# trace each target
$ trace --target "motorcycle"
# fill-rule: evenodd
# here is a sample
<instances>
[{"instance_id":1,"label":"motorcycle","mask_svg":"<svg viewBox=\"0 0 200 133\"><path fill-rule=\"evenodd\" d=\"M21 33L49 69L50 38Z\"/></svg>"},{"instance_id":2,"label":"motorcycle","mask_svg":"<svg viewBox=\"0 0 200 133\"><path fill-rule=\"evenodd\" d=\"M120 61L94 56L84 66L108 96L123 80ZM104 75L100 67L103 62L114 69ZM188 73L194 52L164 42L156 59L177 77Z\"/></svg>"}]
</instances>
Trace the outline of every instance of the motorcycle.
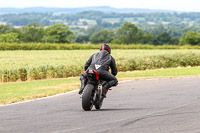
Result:
<instances>
[{"instance_id":1,"label":"motorcycle","mask_svg":"<svg viewBox=\"0 0 200 133\"><path fill-rule=\"evenodd\" d=\"M102 89L103 87L106 83L107 82L100 79L99 78L99 73L92 69L90 69L86 71L87 76L88 80L87 84L84 89L83 91L82 98L82 106L83 110L88 111L90 111L93 107L94 105L97 110L101 109L103 103L104 97L102 97ZM108 90L107 88L106 93L107 95Z\"/></svg>"}]
</instances>

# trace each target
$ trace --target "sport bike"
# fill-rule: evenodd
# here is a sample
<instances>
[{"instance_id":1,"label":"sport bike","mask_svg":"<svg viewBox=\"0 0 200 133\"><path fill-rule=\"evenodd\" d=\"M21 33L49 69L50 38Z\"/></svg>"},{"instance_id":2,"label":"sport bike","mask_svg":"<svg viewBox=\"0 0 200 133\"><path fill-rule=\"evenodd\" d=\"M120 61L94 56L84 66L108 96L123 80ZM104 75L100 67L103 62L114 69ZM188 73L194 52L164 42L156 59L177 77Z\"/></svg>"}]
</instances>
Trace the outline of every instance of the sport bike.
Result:
<instances>
[{"instance_id":1,"label":"sport bike","mask_svg":"<svg viewBox=\"0 0 200 133\"><path fill-rule=\"evenodd\" d=\"M107 82L100 79L99 78L99 73L92 69L90 69L86 71L87 76L88 80L87 84L84 89L83 91L82 98L82 106L83 110L88 111L89 111L93 108L93 104L97 110L101 109L103 103L104 97L102 97L102 88L106 83ZM106 92L107 94L108 90L107 88Z\"/></svg>"}]
</instances>

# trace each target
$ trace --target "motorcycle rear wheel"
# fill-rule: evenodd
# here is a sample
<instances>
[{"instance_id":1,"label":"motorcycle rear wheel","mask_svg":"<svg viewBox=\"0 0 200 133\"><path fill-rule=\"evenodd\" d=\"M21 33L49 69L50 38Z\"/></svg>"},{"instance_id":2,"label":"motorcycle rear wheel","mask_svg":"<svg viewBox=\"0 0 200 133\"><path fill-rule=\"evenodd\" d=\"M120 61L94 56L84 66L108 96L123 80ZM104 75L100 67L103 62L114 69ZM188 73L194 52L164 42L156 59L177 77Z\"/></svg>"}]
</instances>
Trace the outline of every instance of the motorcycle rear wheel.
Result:
<instances>
[{"instance_id":1,"label":"motorcycle rear wheel","mask_svg":"<svg viewBox=\"0 0 200 133\"><path fill-rule=\"evenodd\" d=\"M82 97L82 108L86 111L90 111L92 108L94 103L94 99L93 99L95 94L94 89L94 85L90 84L87 84L85 88L84 87L84 91Z\"/></svg>"}]
</instances>

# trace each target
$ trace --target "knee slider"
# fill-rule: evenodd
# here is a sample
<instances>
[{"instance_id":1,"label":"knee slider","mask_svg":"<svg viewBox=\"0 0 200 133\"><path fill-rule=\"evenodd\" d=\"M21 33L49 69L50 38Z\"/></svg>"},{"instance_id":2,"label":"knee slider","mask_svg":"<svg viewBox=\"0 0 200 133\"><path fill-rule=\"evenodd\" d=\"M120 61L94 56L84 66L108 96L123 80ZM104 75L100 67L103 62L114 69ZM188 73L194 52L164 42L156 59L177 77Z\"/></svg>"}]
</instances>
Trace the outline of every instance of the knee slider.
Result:
<instances>
[{"instance_id":1,"label":"knee slider","mask_svg":"<svg viewBox=\"0 0 200 133\"><path fill-rule=\"evenodd\" d=\"M118 84L118 80L115 80L115 84L112 86L117 86Z\"/></svg>"}]
</instances>

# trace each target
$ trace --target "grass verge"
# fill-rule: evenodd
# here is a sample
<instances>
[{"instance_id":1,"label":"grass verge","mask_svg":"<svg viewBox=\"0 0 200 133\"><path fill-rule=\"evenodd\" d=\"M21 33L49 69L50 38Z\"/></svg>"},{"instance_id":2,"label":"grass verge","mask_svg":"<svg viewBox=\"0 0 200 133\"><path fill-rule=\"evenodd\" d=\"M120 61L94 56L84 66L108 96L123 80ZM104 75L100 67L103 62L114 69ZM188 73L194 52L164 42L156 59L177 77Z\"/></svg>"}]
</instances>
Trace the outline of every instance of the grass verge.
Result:
<instances>
[{"instance_id":1,"label":"grass verge","mask_svg":"<svg viewBox=\"0 0 200 133\"><path fill-rule=\"evenodd\" d=\"M78 89L80 86L79 77L74 77L76 78L56 79L48 80L32 81L28 82L10 83L6 83L0 84L0 105L8 104L16 102L28 100L43 97L49 96L61 93L64 93L69 91ZM119 73L117 77L119 81L134 79L156 78L176 77L189 76L200 76L200 67L188 67L186 68L179 68L163 69L151 70L143 71L123 72Z\"/></svg>"}]
</instances>

